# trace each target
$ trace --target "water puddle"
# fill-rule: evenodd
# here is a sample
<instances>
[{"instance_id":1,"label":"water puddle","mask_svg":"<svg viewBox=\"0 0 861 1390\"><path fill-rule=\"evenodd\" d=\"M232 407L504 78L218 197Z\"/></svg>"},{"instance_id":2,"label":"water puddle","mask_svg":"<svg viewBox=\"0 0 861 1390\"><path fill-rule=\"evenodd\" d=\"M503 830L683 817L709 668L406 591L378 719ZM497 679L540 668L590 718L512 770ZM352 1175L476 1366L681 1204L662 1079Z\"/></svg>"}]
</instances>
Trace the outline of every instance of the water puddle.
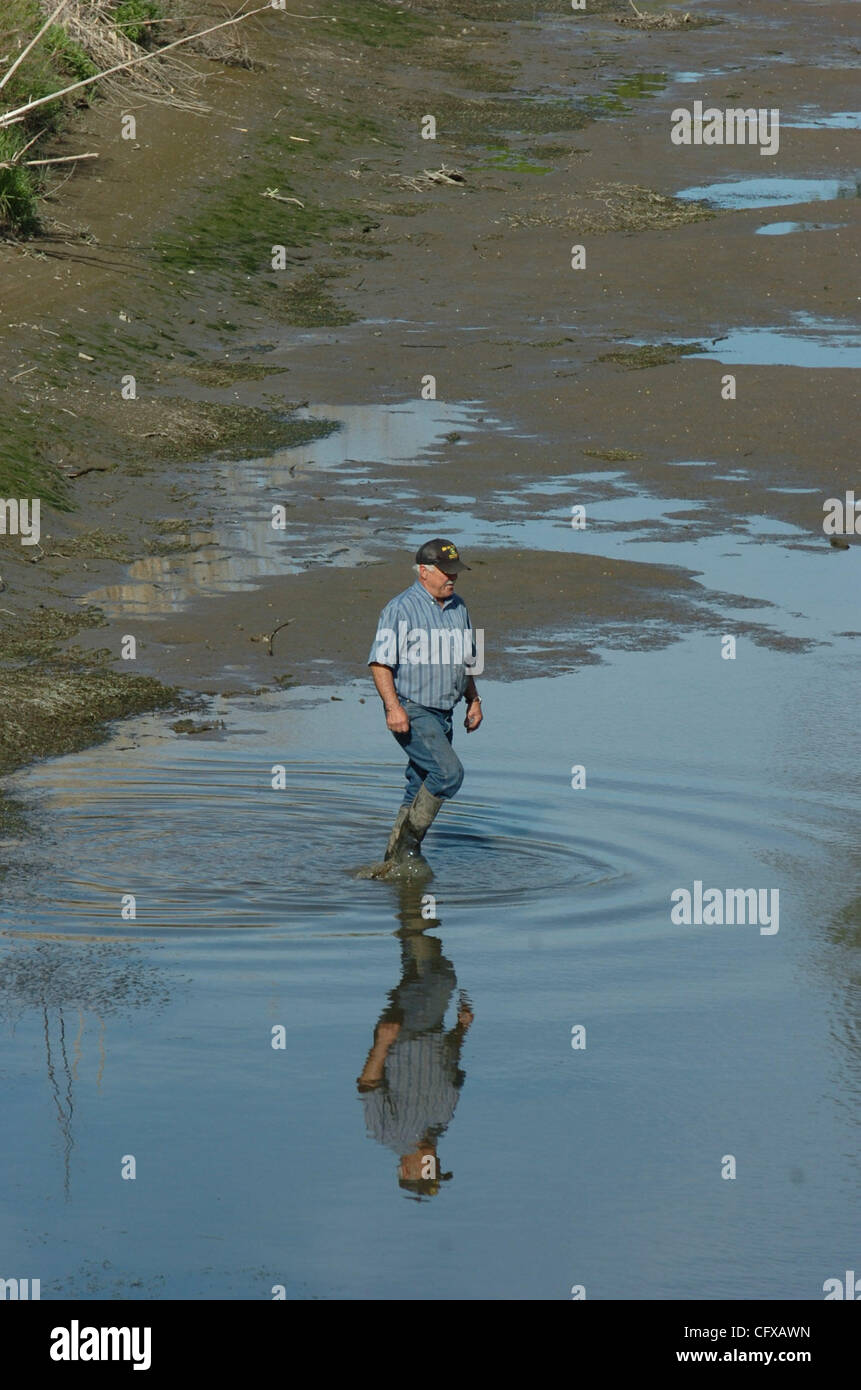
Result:
<instances>
[{"instance_id":1,"label":"water puddle","mask_svg":"<svg viewBox=\"0 0 861 1390\"><path fill-rule=\"evenodd\" d=\"M790 128L809 129L820 128L854 130L861 129L861 112L855 111L848 112L824 113L814 107L802 107L797 116L787 117L781 114L780 123L782 127Z\"/></svg>"},{"instance_id":2,"label":"water puddle","mask_svg":"<svg viewBox=\"0 0 861 1390\"><path fill-rule=\"evenodd\" d=\"M766 224L755 229L755 235L786 235L798 232L832 230L840 229L848 224L842 223L817 223L788 221Z\"/></svg>"},{"instance_id":3,"label":"water puddle","mask_svg":"<svg viewBox=\"0 0 861 1390\"><path fill-rule=\"evenodd\" d=\"M367 559L367 529L354 519L336 520L323 529L318 521L290 521L290 544L285 551L284 532L273 529L271 506L288 504L302 486L313 485L313 474L321 470L342 472L344 487L360 488L368 484L370 471L395 463L423 468L435 451L455 449L462 438L484 425L500 431L505 424L485 413L479 403L412 402L404 405L316 405L301 412L305 419L336 419L341 427L323 440L278 452L266 459L212 462L206 475L231 501L229 512L224 509L214 529L194 528L185 539L187 547L179 553L149 556L133 562L122 582L93 589L85 598L110 614L131 613L163 614L176 611L198 597L250 589L261 579L278 574L297 573L314 563L351 567Z\"/></svg>"},{"instance_id":4,"label":"water puddle","mask_svg":"<svg viewBox=\"0 0 861 1390\"><path fill-rule=\"evenodd\" d=\"M717 67L707 71L687 70L681 70L672 74L672 83L684 85L703 82L725 74L730 71L743 71L740 67L731 68Z\"/></svg>"},{"instance_id":5,"label":"water puddle","mask_svg":"<svg viewBox=\"0 0 861 1390\"><path fill-rule=\"evenodd\" d=\"M762 178L733 180L686 188L677 192L675 196L683 200L702 201L721 208L733 210L854 198L861 196L861 181L853 178L787 178L766 176Z\"/></svg>"},{"instance_id":6,"label":"water puddle","mask_svg":"<svg viewBox=\"0 0 861 1390\"><path fill-rule=\"evenodd\" d=\"M668 498L643 494L641 482L622 472L594 473L584 471L536 483L524 477L517 488L492 493L482 501L487 510L504 509L506 514L488 516L464 510L447 525L452 538L467 555L470 548L500 546L546 551L604 556L610 559L683 566L696 574L698 583L712 595L746 595L746 605L763 610L757 619L784 636L814 642L840 642L838 634L856 627L857 601L826 546L806 548L822 538L792 524L767 516L751 515L733 505L731 494L718 505L682 495ZM739 486L749 482L749 470L738 469L711 477ZM586 529L573 528L571 507L586 506ZM685 460L678 467L714 469L713 462ZM547 507L535 506L541 495L548 498ZM727 600L723 611L730 614L734 605Z\"/></svg>"},{"instance_id":7,"label":"water puddle","mask_svg":"<svg viewBox=\"0 0 861 1390\"><path fill-rule=\"evenodd\" d=\"M403 765L367 683L333 688L214 705L228 727L216 741L181 739L154 718L128 721L109 745L38 766L12 780L44 835L17 847L0 910L0 1017L5 1067L17 1080L6 1096L6 1121L17 1142L0 1150L0 1183L16 1197L5 1235L6 1268L39 1272L43 1298L269 1298L276 1283L292 1298L425 1299L430 1285L454 1299L564 1299L577 1279L596 1297L689 1299L693 1247L700 1297L815 1299L842 1246L853 1175L844 1077L857 1073L844 933L856 888L849 861L854 773L843 738L822 739L822 710L835 730L854 727L855 693L834 662L743 647L736 662L722 661L717 633L658 652L626 654L555 680L483 681L488 720L478 736L454 735L468 775L461 794L442 811L425 845L435 873L430 914L414 891L354 879L352 869L380 852L399 798ZM767 936L758 925L680 926L670 920L671 893L698 882L779 892L779 931ZM701 1156L725 1151L714 1135L755 1133L758 1180L740 1207L717 1202ZM106 1142L141 1165L131 1205L127 1183L104 1181ZM517 1191L516 1245L498 1213ZM420 1179L421 1152L438 1155L439 1181ZM572 790L571 763L585 766L587 786ZM572 1050L573 1027L586 1027L586 1051ZM285 767L285 790L272 790L273 765Z\"/></svg>"},{"instance_id":8,"label":"water puddle","mask_svg":"<svg viewBox=\"0 0 861 1390\"><path fill-rule=\"evenodd\" d=\"M707 340L702 352L697 355L727 364L774 365L824 369L833 368L858 368L861 364L861 328L835 320L824 319L805 314L797 314L797 328L769 328L749 327L736 329L717 339ZM690 339L683 342L702 342L702 339Z\"/></svg>"}]
</instances>

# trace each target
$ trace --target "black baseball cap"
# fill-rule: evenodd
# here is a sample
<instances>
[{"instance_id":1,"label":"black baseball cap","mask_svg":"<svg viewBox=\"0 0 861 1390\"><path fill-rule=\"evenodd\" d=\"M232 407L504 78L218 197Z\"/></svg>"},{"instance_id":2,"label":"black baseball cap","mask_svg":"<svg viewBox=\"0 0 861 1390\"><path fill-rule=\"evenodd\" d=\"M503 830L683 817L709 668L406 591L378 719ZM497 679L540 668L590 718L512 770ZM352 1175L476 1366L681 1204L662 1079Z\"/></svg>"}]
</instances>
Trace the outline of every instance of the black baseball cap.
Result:
<instances>
[{"instance_id":1,"label":"black baseball cap","mask_svg":"<svg viewBox=\"0 0 861 1390\"><path fill-rule=\"evenodd\" d=\"M416 553L416 563L427 565L437 565L446 572L455 573L471 568L461 560L457 548L450 540L435 538L423 544Z\"/></svg>"}]
</instances>

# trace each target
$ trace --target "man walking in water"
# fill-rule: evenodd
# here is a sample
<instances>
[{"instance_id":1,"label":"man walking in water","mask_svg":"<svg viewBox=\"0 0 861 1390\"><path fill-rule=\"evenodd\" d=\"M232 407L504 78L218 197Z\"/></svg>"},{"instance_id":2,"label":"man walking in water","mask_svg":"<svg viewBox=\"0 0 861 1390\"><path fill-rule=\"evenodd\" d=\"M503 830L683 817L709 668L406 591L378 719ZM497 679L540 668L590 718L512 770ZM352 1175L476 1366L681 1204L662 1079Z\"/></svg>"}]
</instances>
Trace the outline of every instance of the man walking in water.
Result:
<instances>
[{"instance_id":1,"label":"man walking in water","mask_svg":"<svg viewBox=\"0 0 861 1390\"><path fill-rule=\"evenodd\" d=\"M387 726L408 757L404 798L387 845L384 863L370 871L370 876L379 877L397 872L397 866L421 861L420 846L444 800L454 796L463 782L464 769L452 746L453 707L463 698L467 699L466 732L476 732L482 721L482 709L472 672L481 668L467 606L454 592L455 578L466 567L452 542L439 538L423 543L416 555L416 581L384 606L368 661L378 694L384 703Z\"/></svg>"}]
</instances>

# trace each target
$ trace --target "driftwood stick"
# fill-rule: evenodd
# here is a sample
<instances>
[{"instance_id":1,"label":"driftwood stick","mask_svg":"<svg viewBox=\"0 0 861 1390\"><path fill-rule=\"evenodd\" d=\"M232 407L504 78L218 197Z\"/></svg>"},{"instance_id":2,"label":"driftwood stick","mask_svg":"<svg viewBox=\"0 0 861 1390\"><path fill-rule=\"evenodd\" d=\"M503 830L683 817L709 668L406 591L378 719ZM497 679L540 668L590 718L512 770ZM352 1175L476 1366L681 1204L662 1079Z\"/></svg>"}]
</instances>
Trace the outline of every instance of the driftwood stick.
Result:
<instances>
[{"instance_id":1,"label":"driftwood stick","mask_svg":"<svg viewBox=\"0 0 861 1390\"><path fill-rule=\"evenodd\" d=\"M25 161L26 167L33 167L57 164L85 159L98 158L99 154L96 152L90 152L73 155L35 160L29 160Z\"/></svg>"},{"instance_id":2,"label":"driftwood stick","mask_svg":"<svg viewBox=\"0 0 861 1390\"><path fill-rule=\"evenodd\" d=\"M270 657L274 655L273 643L275 635L281 630L290 624L294 620L290 619L283 622L276 626L272 632L268 637L268 654Z\"/></svg>"}]
</instances>

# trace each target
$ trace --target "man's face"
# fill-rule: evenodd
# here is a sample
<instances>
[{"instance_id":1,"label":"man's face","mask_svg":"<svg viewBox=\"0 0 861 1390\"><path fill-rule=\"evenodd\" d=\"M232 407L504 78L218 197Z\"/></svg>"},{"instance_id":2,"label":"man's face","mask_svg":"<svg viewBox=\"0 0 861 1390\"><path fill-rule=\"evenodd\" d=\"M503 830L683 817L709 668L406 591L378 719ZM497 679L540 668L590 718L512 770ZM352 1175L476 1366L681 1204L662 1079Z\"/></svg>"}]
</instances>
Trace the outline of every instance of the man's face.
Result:
<instances>
[{"instance_id":1,"label":"man's face","mask_svg":"<svg viewBox=\"0 0 861 1390\"><path fill-rule=\"evenodd\" d=\"M450 597L454 591L454 586L456 578L456 572L447 573L438 565L429 566L421 564L419 576L423 585L435 599L444 599Z\"/></svg>"}]
</instances>

